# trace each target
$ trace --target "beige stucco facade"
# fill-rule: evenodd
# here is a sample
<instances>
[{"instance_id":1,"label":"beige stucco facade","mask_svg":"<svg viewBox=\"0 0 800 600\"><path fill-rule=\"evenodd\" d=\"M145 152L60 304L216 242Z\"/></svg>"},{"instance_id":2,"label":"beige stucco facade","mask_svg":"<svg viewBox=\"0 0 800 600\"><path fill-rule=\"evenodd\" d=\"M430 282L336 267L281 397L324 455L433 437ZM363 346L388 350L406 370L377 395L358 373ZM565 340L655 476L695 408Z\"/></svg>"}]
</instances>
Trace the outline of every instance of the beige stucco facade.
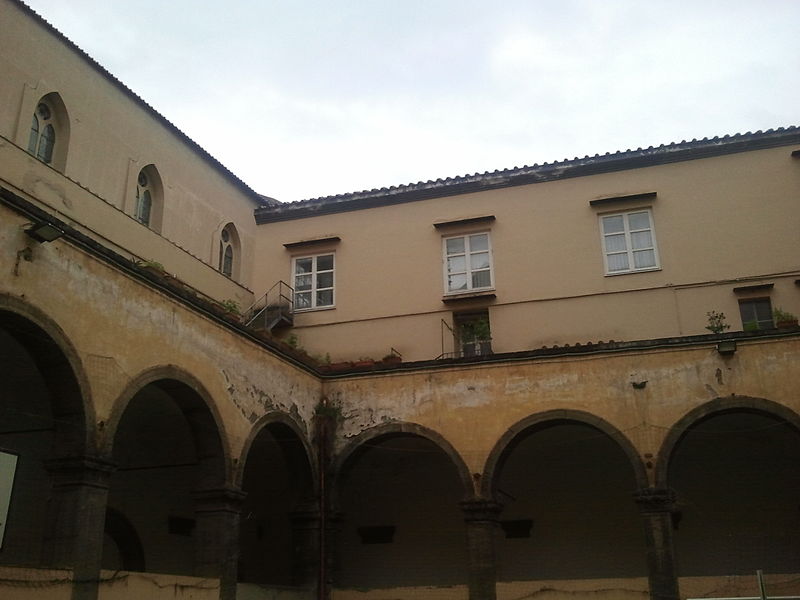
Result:
<instances>
[{"instance_id":1,"label":"beige stucco facade","mask_svg":"<svg viewBox=\"0 0 800 600\"><path fill-rule=\"evenodd\" d=\"M799 272L793 241L800 221L793 208L800 184L800 170L790 146L505 188L269 223L261 226L268 234L258 238L260 258L254 288L265 289L279 279L290 280L292 256L334 250L337 259L335 309L297 315L295 333L314 352L328 351L335 358L354 359L364 355L379 358L392 346L411 360L431 359L451 348L442 349L440 320L452 323L452 312L488 306L495 352L512 352L549 346L610 340L630 340L705 333L708 310L724 311L735 330L741 328L734 287L761 282L775 283L772 302L794 313L800 311L794 282ZM653 271L605 275L599 216L639 209L651 210L660 265ZM495 298L450 303L444 288L442 237L486 231L491 234ZM286 250L281 244L335 236L341 240L327 246ZM436 228L435 224L464 220L493 215L494 221ZM652 193L651 197L589 205L592 200ZM356 334L360 342L358 349L346 342Z\"/></svg>"},{"instance_id":2,"label":"beige stucco facade","mask_svg":"<svg viewBox=\"0 0 800 600\"><path fill-rule=\"evenodd\" d=\"M258 195L19 2L1 0L0 10L0 210L0 449L18 458L0 562L0 596L84 600L144 597L243 600L333 598L337 600L575 598L682 598L755 594L754 570L764 569L771 594L798 595L800 460L800 329L749 309L800 312L797 199L800 194L800 132L793 128L281 205ZM221 303L246 309L281 279L295 288L295 310L274 330L222 309ZM491 324L491 352L470 356L460 345L459 324L477 315ZM45 102L56 134L51 156L30 150L31 118ZM447 266L464 264L472 289L448 289ZM142 170L157 183L148 219L141 212ZM40 223L58 227L62 237L44 243L29 234ZM400 363L329 365L393 353L403 355ZM226 226L234 233L232 272L222 273ZM730 330L710 333L707 312L724 312ZM644 266L608 271L622 254ZM448 238L476 247L449 251ZM617 215L626 228L623 236L607 218ZM303 293L314 304L308 311L297 304Z\"/></svg>"}]
</instances>

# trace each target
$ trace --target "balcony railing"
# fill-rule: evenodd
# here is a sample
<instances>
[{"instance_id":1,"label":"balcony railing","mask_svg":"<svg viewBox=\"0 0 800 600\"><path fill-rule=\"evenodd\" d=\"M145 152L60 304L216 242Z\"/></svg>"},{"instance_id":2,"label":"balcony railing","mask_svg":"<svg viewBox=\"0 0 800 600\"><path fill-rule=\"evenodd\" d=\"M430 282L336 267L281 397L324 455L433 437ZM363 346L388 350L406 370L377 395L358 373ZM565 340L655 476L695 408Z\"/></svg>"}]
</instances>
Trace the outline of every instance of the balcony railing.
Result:
<instances>
[{"instance_id":1,"label":"balcony railing","mask_svg":"<svg viewBox=\"0 0 800 600\"><path fill-rule=\"evenodd\" d=\"M271 331L277 328L293 326L294 294L293 288L283 281L277 281L267 292L245 311L244 321L246 325L260 330Z\"/></svg>"}]
</instances>

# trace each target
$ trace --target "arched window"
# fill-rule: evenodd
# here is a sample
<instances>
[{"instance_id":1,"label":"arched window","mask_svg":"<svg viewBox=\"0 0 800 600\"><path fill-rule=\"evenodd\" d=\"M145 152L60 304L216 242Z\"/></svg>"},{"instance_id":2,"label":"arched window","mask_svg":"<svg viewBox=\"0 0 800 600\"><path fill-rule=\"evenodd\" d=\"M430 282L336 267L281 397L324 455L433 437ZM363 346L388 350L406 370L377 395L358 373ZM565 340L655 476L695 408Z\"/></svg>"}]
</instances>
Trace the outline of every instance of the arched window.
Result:
<instances>
[{"instance_id":1,"label":"arched window","mask_svg":"<svg viewBox=\"0 0 800 600\"><path fill-rule=\"evenodd\" d=\"M145 168L138 174L136 193L135 218L141 223L147 226L150 226L153 193L151 187L151 182L147 175Z\"/></svg>"},{"instance_id":2,"label":"arched window","mask_svg":"<svg viewBox=\"0 0 800 600\"><path fill-rule=\"evenodd\" d=\"M56 92L50 92L39 99L34 108L30 120L30 128L26 133L24 125L27 121L27 117L20 119L19 143L23 144L27 141L27 152L40 161L53 167L63 172L65 168L70 135L70 121L66 107L60 95Z\"/></svg>"},{"instance_id":3,"label":"arched window","mask_svg":"<svg viewBox=\"0 0 800 600\"><path fill-rule=\"evenodd\" d=\"M161 232L163 212L163 193L164 187L159 173L154 164L149 164L140 170L136 178L133 199L132 216L142 224L157 232Z\"/></svg>"},{"instance_id":4,"label":"arched window","mask_svg":"<svg viewBox=\"0 0 800 600\"><path fill-rule=\"evenodd\" d=\"M37 106L36 110L33 114L28 146L28 152L46 164L51 164L56 141L55 114L48 102L43 99Z\"/></svg>"},{"instance_id":5,"label":"arched window","mask_svg":"<svg viewBox=\"0 0 800 600\"><path fill-rule=\"evenodd\" d=\"M220 234L219 251L219 271L229 277L233 278L238 246L238 236L233 224L229 223L223 229Z\"/></svg>"}]
</instances>

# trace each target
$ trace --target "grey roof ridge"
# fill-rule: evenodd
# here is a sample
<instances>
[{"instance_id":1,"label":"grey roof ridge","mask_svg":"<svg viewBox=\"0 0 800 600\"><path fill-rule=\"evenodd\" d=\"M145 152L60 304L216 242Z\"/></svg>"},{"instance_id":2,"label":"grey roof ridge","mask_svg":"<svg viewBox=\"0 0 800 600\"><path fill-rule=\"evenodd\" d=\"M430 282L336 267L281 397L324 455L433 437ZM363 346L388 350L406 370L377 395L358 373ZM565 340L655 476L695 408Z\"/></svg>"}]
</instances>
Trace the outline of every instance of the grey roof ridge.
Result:
<instances>
[{"instance_id":1,"label":"grey roof ridge","mask_svg":"<svg viewBox=\"0 0 800 600\"><path fill-rule=\"evenodd\" d=\"M144 100L81 48L22 0L9 0L17 5L21 10L29 15L42 25L85 60L97 71L163 125L186 143L189 148L198 154L209 163L257 205L262 205L264 201L261 195L254 190L217 159Z\"/></svg>"},{"instance_id":2,"label":"grey roof ridge","mask_svg":"<svg viewBox=\"0 0 800 600\"><path fill-rule=\"evenodd\" d=\"M262 223L349 210L355 210L388 204L511 186L611 171L727 154L757 149L800 143L800 126L790 126L771 129L677 142L594 155L492 171L340 194L259 207L256 211L257 222Z\"/></svg>"}]
</instances>

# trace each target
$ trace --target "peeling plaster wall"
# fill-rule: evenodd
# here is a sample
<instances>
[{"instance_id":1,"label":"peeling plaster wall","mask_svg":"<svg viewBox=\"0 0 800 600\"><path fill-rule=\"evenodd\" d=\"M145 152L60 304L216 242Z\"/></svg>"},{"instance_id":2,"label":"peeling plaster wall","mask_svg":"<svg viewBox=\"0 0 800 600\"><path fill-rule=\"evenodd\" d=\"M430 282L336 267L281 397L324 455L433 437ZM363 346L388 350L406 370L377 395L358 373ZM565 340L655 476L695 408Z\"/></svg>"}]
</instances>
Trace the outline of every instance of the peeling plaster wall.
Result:
<instances>
[{"instance_id":1,"label":"peeling plaster wall","mask_svg":"<svg viewBox=\"0 0 800 600\"><path fill-rule=\"evenodd\" d=\"M32 262L21 261L18 275L14 275L16 254L30 242L22 231L23 219L4 208L0 209L0 272L4 273L0 291L39 308L60 327L77 350L89 381L91 400L99 427L97 432L99 445L109 444L122 407L119 400L128 400L148 379L148 372L153 371L162 376L187 374L199 382L213 401L212 411L219 415L223 444L232 459L239 459L243 444L256 420L270 411L279 411L293 416L306 429L321 394L321 384L317 379L219 324L74 248L64 241L32 246Z\"/></svg>"},{"instance_id":2,"label":"peeling plaster wall","mask_svg":"<svg viewBox=\"0 0 800 600\"><path fill-rule=\"evenodd\" d=\"M800 401L792 384L800 374L800 341L793 337L782 340L741 342L735 355L726 359L717 353L714 345L578 357L531 359L513 363L485 364L327 381L324 388L329 399L342 407L342 420L336 445L340 450L357 434L382 423L400 421L419 424L443 435L459 452L473 473L482 473L490 451L509 428L526 417L547 411L562 410L585 411L608 422L629 439L641 454L656 457L670 426L692 409L716 398L732 395L765 398L800 411ZM633 383L647 382L643 389L635 389Z\"/></svg>"}]
</instances>

